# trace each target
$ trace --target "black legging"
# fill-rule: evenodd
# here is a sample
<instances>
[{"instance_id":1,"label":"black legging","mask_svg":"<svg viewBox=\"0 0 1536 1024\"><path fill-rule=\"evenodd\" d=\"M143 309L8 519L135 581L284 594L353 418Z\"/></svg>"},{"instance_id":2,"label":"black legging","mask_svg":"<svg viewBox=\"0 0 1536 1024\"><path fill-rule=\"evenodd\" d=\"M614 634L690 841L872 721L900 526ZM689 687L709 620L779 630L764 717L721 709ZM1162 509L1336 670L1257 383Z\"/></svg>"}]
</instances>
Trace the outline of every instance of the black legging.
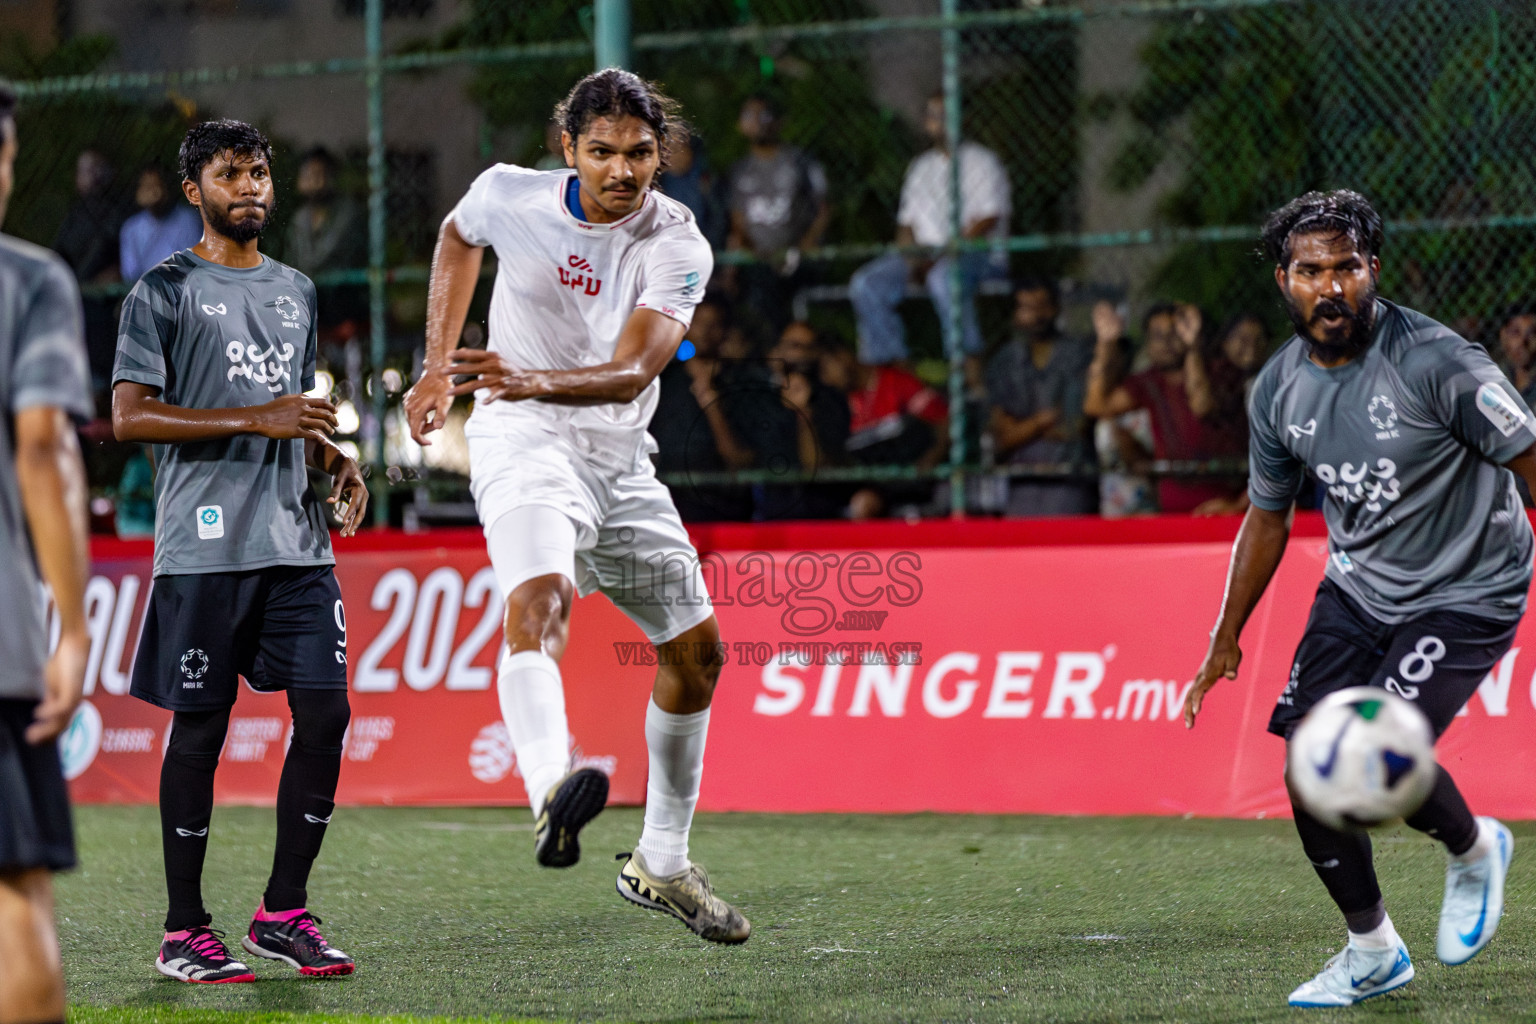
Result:
<instances>
[{"instance_id":1,"label":"black legging","mask_svg":"<svg viewBox=\"0 0 1536 1024\"><path fill-rule=\"evenodd\" d=\"M339 689L288 689L287 696L293 719L293 740L286 755L277 794L277 835L272 873L263 899L267 910L276 911L305 907L307 878L322 843L333 809L346 729L351 716L346 691ZM207 924L212 920L202 902L201 879L213 802L213 778L226 736L231 708L200 712L176 712L160 781L160 810L169 907L165 927L169 932Z\"/></svg>"}]
</instances>

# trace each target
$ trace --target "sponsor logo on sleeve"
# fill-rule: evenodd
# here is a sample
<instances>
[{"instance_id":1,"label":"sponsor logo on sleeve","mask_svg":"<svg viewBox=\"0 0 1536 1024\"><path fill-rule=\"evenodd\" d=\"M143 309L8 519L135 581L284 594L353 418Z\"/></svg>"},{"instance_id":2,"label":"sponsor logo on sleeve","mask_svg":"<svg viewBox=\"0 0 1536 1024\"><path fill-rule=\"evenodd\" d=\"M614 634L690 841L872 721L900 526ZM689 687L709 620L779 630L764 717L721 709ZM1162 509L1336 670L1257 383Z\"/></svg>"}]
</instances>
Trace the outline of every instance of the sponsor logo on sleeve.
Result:
<instances>
[{"instance_id":1,"label":"sponsor logo on sleeve","mask_svg":"<svg viewBox=\"0 0 1536 1024\"><path fill-rule=\"evenodd\" d=\"M1476 404L1478 409L1504 437L1509 437L1526 424L1528 418L1527 413L1513 402L1497 384L1483 383L1476 392Z\"/></svg>"},{"instance_id":2,"label":"sponsor logo on sleeve","mask_svg":"<svg viewBox=\"0 0 1536 1024\"><path fill-rule=\"evenodd\" d=\"M224 537L224 520L221 505L210 505L200 507L196 509L197 530L199 539L218 539Z\"/></svg>"}]
</instances>

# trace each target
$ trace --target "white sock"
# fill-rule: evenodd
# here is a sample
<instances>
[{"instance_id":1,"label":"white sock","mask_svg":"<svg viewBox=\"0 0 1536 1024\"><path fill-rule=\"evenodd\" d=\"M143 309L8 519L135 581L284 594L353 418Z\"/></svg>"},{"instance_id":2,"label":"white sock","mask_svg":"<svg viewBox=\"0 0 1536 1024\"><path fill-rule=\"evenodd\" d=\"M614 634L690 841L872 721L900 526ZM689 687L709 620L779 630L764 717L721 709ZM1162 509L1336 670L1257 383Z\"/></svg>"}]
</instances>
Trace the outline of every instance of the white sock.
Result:
<instances>
[{"instance_id":1,"label":"white sock","mask_svg":"<svg viewBox=\"0 0 1536 1024\"><path fill-rule=\"evenodd\" d=\"M649 773L643 832L637 847L652 874L662 878L676 874L688 868L688 836L699 791L710 709L690 714L671 714L660 709L653 700L648 704L645 732L649 756Z\"/></svg>"},{"instance_id":2,"label":"white sock","mask_svg":"<svg viewBox=\"0 0 1536 1024\"><path fill-rule=\"evenodd\" d=\"M550 788L567 772L569 760L569 738L562 683L558 663L541 651L523 651L502 656L498 678L498 695L502 715L511 737L518 768L523 777L534 816L538 816Z\"/></svg>"},{"instance_id":3,"label":"white sock","mask_svg":"<svg viewBox=\"0 0 1536 1024\"><path fill-rule=\"evenodd\" d=\"M1349 943L1361 949L1377 951L1397 948L1401 941L1393 925L1389 916L1384 916L1382 922L1376 928L1364 933L1349 932Z\"/></svg>"},{"instance_id":4,"label":"white sock","mask_svg":"<svg viewBox=\"0 0 1536 1024\"><path fill-rule=\"evenodd\" d=\"M1495 840L1495 834L1494 830L1485 826L1481 820L1477 820L1478 830L1477 838L1472 847L1460 854L1452 856L1452 860L1464 865L1474 864L1480 861L1493 851Z\"/></svg>"}]
</instances>

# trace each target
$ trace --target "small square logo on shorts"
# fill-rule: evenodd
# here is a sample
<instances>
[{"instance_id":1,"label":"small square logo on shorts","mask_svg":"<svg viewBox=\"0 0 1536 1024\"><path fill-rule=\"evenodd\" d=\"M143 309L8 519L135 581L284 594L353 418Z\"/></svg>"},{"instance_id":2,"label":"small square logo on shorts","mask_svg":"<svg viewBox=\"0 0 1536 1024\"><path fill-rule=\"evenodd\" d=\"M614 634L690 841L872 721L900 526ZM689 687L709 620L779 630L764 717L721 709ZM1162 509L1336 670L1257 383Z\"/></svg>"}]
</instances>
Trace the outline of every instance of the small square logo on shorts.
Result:
<instances>
[{"instance_id":1,"label":"small square logo on shorts","mask_svg":"<svg viewBox=\"0 0 1536 1024\"><path fill-rule=\"evenodd\" d=\"M217 539L224 537L224 523L222 507L218 505L211 505L197 508L196 513L198 535L199 539Z\"/></svg>"}]
</instances>

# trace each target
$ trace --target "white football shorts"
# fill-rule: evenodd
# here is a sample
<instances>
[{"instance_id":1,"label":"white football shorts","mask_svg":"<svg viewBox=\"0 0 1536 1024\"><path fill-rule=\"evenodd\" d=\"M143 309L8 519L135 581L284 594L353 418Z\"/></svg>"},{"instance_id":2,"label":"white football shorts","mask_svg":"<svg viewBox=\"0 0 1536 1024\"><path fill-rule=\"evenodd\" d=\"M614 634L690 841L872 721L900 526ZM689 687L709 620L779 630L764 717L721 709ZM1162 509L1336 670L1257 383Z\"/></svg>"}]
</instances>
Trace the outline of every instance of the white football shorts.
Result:
<instances>
[{"instance_id":1,"label":"white football shorts","mask_svg":"<svg viewBox=\"0 0 1536 1024\"><path fill-rule=\"evenodd\" d=\"M527 579L559 572L571 579L581 597L600 590L657 644L670 641L708 618L713 612L696 553L666 487L657 478L649 458L642 454L631 465L616 470L603 464L591 441L566 439L549 432L490 433L468 432L471 488L500 590L506 596Z\"/></svg>"}]
</instances>

